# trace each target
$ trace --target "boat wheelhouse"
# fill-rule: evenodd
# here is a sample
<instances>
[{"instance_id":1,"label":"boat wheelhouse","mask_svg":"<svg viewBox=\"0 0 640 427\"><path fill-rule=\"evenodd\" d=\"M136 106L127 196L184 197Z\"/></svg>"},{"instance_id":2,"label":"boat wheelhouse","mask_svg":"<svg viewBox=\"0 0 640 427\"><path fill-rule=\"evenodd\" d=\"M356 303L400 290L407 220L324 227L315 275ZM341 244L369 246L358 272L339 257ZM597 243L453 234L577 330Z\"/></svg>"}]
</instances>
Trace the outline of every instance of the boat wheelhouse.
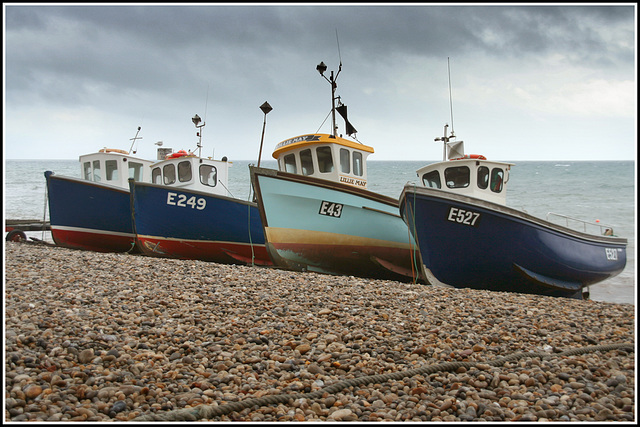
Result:
<instances>
[{"instance_id":1,"label":"boat wheelhouse","mask_svg":"<svg viewBox=\"0 0 640 427\"><path fill-rule=\"evenodd\" d=\"M124 150L107 148L106 147L95 153L87 154L79 156L82 178L87 181L111 185L124 189L128 189L128 179L131 178L140 182L149 182L151 179L151 171L150 167L153 163L153 161L137 158L129 155L129 152Z\"/></svg>"},{"instance_id":2,"label":"boat wheelhouse","mask_svg":"<svg viewBox=\"0 0 640 427\"><path fill-rule=\"evenodd\" d=\"M368 156L374 152L374 148L339 137L326 134L310 134L288 139L277 144L272 155L278 162L279 170L290 173L316 177L330 181L342 183L363 189L367 188L367 169L366 161Z\"/></svg>"},{"instance_id":3,"label":"boat wheelhouse","mask_svg":"<svg viewBox=\"0 0 640 427\"><path fill-rule=\"evenodd\" d=\"M230 195L227 187L229 172L229 168L233 165L225 158L218 160L214 160L210 158L201 158L192 153L182 152L178 156L170 155L165 159L153 164L151 168L151 183L179 189L181 188L196 191L204 192L209 194L226 195Z\"/></svg>"},{"instance_id":4,"label":"boat wheelhouse","mask_svg":"<svg viewBox=\"0 0 640 427\"><path fill-rule=\"evenodd\" d=\"M509 179L509 174L512 163L489 161L483 156L477 156L472 155L458 157L445 162L436 163L417 170L417 175L422 185L428 188L442 189L465 196L479 198L506 206L506 186Z\"/></svg>"}]
</instances>

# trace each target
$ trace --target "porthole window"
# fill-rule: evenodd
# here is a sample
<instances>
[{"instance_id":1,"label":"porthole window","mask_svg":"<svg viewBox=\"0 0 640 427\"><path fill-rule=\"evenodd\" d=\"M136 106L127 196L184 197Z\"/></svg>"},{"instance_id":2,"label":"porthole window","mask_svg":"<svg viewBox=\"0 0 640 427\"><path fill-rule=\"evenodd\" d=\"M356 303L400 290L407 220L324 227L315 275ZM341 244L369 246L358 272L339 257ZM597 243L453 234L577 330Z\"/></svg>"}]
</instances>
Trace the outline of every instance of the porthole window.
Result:
<instances>
[{"instance_id":1,"label":"porthole window","mask_svg":"<svg viewBox=\"0 0 640 427\"><path fill-rule=\"evenodd\" d=\"M201 183L207 186L214 187L217 185L217 169L210 165L200 165L199 172L200 170L200 179Z\"/></svg>"},{"instance_id":2,"label":"porthole window","mask_svg":"<svg viewBox=\"0 0 640 427\"><path fill-rule=\"evenodd\" d=\"M174 164L168 164L163 167L164 183L164 185L170 185L175 183L176 181L176 177L175 168Z\"/></svg>"},{"instance_id":3,"label":"porthole window","mask_svg":"<svg viewBox=\"0 0 640 427\"><path fill-rule=\"evenodd\" d=\"M284 157L284 161L285 169L286 172L295 173L297 173L297 171L295 159L295 155L293 154L289 154Z\"/></svg>"},{"instance_id":4,"label":"porthole window","mask_svg":"<svg viewBox=\"0 0 640 427\"><path fill-rule=\"evenodd\" d=\"M313 175L314 171L311 149L305 149L300 152L300 157L302 172L303 175Z\"/></svg>"},{"instance_id":5,"label":"porthole window","mask_svg":"<svg viewBox=\"0 0 640 427\"><path fill-rule=\"evenodd\" d=\"M481 189L485 189L488 187L489 179L489 168L485 166L480 166L477 171L477 186Z\"/></svg>"},{"instance_id":6,"label":"porthole window","mask_svg":"<svg viewBox=\"0 0 640 427\"><path fill-rule=\"evenodd\" d=\"M132 161L128 163L129 177L130 178L132 178L136 181L142 181L143 177L143 164Z\"/></svg>"},{"instance_id":7,"label":"porthole window","mask_svg":"<svg viewBox=\"0 0 640 427\"><path fill-rule=\"evenodd\" d=\"M190 161L183 161L178 164L178 178L180 182L187 182L191 181L192 177L191 165Z\"/></svg>"},{"instance_id":8,"label":"porthole window","mask_svg":"<svg viewBox=\"0 0 640 427\"><path fill-rule=\"evenodd\" d=\"M161 171L160 167L157 167L152 170L152 183L160 185L161 183L162 185L162 180Z\"/></svg>"},{"instance_id":9,"label":"porthole window","mask_svg":"<svg viewBox=\"0 0 640 427\"><path fill-rule=\"evenodd\" d=\"M458 167L452 167L445 169L445 180L447 187L452 188L465 188L469 186L470 176L470 169L466 166L460 166Z\"/></svg>"},{"instance_id":10,"label":"porthole window","mask_svg":"<svg viewBox=\"0 0 640 427\"><path fill-rule=\"evenodd\" d=\"M340 169L342 173L350 174L350 154L349 150L342 148L340 150Z\"/></svg>"},{"instance_id":11,"label":"porthole window","mask_svg":"<svg viewBox=\"0 0 640 427\"><path fill-rule=\"evenodd\" d=\"M83 165L84 179L90 181L91 179L91 163L89 162L84 162Z\"/></svg>"},{"instance_id":12,"label":"porthole window","mask_svg":"<svg viewBox=\"0 0 640 427\"><path fill-rule=\"evenodd\" d=\"M324 173L328 173L333 171L333 163L331 151L331 148L327 146L323 147L317 147L316 151L318 162L319 172Z\"/></svg>"},{"instance_id":13,"label":"porthole window","mask_svg":"<svg viewBox=\"0 0 640 427\"><path fill-rule=\"evenodd\" d=\"M109 160L105 161L105 172L106 180L109 181L117 180L118 178L118 172L117 161L115 160Z\"/></svg>"},{"instance_id":14,"label":"porthole window","mask_svg":"<svg viewBox=\"0 0 640 427\"><path fill-rule=\"evenodd\" d=\"M422 180L425 187L427 187L439 189L441 188L441 182L440 175L438 171L433 171L423 174Z\"/></svg>"},{"instance_id":15,"label":"porthole window","mask_svg":"<svg viewBox=\"0 0 640 427\"><path fill-rule=\"evenodd\" d=\"M364 173L364 166L363 157L362 153L358 152L353 152L353 174L357 176L362 176Z\"/></svg>"},{"instance_id":16,"label":"porthole window","mask_svg":"<svg viewBox=\"0 0 640 427\"><path fill-rule=\"evenodd\" d=\"M492 192L498 193L502 191L503 185L504 173L503 169L499 168L494 168L491 172L491 179L490 188Z\"/></svg>"},{"instance_id":17,"label":"porthole window","mask_svg":"<svg viewBox=\"0 0 640 427\"><path fill-rule=\"evenodd\" d=\"M98 160L94 160L93 163L93 180L97 182L101 181L100 165L100 161Z\"/></svg>"}]
</instances>

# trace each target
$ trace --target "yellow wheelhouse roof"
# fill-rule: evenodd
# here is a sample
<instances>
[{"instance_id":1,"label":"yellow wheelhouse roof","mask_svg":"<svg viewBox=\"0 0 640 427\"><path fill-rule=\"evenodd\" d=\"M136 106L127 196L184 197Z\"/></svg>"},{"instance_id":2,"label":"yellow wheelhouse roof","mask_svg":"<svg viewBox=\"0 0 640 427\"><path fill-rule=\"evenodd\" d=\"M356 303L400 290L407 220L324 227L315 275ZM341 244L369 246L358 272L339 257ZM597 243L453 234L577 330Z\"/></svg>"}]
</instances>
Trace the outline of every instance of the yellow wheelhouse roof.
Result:
<instances>
[{"instance_id":1,"label":"yellow wheelhouse roof","mask_svg":"<svg viewBox=\"0 0 640 427\"><path fill-rule=\"evenodd\" d=\"M307 134L288 139L277 144L272 154L273 158L277 159L284 153L306 146L331 143L371 153L375 152L373 148L356 142L350 141L340 137L333 137L328 134Z\"/></svg>"}]
</instances>

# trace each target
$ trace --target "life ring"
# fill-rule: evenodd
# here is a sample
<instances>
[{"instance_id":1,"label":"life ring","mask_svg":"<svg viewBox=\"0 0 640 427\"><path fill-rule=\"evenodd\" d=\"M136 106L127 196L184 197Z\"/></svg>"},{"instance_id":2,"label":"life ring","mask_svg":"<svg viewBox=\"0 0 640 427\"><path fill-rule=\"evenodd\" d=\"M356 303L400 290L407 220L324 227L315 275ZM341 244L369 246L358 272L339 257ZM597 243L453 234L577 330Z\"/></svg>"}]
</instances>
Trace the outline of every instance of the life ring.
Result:
<instances>
[{"instance_id":1,"label":"life ring","mask_svg":"<svg viewBox=\"0 0 640 427\"><path fill-rule=\"evenodd\" d=\"M180 150L178 151L170 154L165 157L168 159L177 158L189 155L185 150Z\"/></svg>"},{"instance_id":2,"label":"life ring","mask_svg":"<svg viewBox=\"0 0 640 427\"><path fill-rule=\"evenodd\" d=\"M104 152L108 153L112 152L127 155L129 154L129 152L124 150L118 149L106 148L102 148L104 149L100 149L99 152Z\"/></svg>"},{"instance_id":3,"label":"life ring","mask_svg":"<svg viewBox=\"0 0 640 427\"><path fill-rule=\"evenodd\" d=\"M455 158L449 160L455 160L472 159L483 160L487 160L485 156L476 154L471 154L469 155L465 155L461 157Z\"/></svg>"}]
</instances>

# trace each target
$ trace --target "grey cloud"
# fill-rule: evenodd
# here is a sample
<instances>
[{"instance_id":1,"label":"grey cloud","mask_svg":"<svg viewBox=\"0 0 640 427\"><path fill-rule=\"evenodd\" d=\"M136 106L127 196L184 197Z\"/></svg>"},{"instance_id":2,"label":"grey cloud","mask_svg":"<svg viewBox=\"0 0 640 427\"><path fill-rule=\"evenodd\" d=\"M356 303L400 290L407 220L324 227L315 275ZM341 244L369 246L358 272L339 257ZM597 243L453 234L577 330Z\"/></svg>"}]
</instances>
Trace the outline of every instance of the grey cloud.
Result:
<instances>
[{"instance_id":1,"label":"grey cloud","mask_svg":"<svg viewBox=\"0 0 640 427\"><path fill-rule=\"evenodd\" d=\"M161 91L168 96L179 96L198 86L213 84L216 92L229 95L251 84L277 87L280 76L312 66L317 61L337 57L335 34L337 30L343 55L362 70L406 55L426 58L470 55L491 57L496 60L562 52L576 65L594 63L606 68L633 62L634 31L618 31L611 35L618 44L605 39L602 33L618 27L633 28L633 7L553 6L348 6L174 6L155 6L10 6L6 8L6 62L7 98L16 102L32 102L34 98L73 103L83 102L93 92ZM291 63L291 57L311 64Z\"/></svg>"}]
</instances>

